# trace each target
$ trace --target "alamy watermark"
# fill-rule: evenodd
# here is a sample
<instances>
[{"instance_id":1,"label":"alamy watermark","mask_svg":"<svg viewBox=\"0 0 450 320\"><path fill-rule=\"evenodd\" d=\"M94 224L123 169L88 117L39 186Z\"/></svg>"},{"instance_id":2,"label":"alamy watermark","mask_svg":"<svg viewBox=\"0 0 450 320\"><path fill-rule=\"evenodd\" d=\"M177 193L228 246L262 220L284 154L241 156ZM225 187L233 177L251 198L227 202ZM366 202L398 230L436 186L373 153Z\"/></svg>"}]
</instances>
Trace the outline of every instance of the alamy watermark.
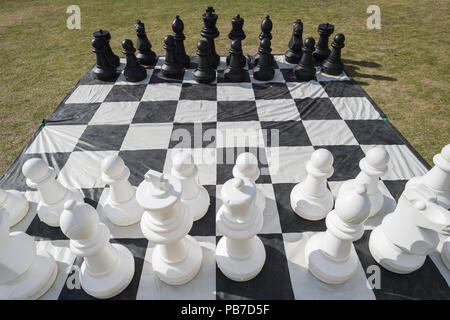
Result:
<instances>
[{"instance_id":1,"label":"alamy watermark","mask_svg":"<svg viewBox=\"0 0 450 320\"><path fill-rule=\"evenodd\" d=\"M375 5L369 5L366 11L368 14L372 14L367 18L367 20L366 24L368 29L381 29L381 10L379 6Z\"/></svg>"},{"instance_id":2,"label":"alamy watermark","mask_svg":"<svg viewBox=\"0 0 450 320\"><path fill-rule=\"evenodd\" d=\"M81 29L81 11L79 6L77 5L71 5L66 9L66 13L71 14L67 19L66 22L67 28L71 30L74 29Z\"/></svg>"}]
</instances>

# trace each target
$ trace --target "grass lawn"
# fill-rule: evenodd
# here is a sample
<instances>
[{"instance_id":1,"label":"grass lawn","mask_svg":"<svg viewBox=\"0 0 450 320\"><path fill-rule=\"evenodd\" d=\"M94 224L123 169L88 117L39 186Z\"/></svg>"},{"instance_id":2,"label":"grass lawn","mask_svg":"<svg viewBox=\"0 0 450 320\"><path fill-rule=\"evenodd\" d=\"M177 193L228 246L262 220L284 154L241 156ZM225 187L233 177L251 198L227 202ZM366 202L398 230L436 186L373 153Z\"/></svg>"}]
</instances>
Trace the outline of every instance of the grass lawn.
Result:
<instances>
[{"instance_id":1,"label":"grass lawn","mask_svg":"<svg viewBox=\"0 0 450 320\"><path fill-rule=\"evenodd\" d=\"M390 120L430 164L434 155L446 144L450 143L449 64L450 37L444 35L450 27L450 0L427 0L416 2L401 0L354 1L350 0L274 1L153 1L148 0L96 1L66 1L58 0L22 1L0 0L0 55L1 59L0 106L0 175L6 170L38 127L42 119L48 117L64 97L95 61L95 56L91 51L92 32L100 28L109 30L112 35L111 45L115 53L121 55L121 40L125 38L135 39L134 22L140 18L146 25L148 36L157 54L163 55L162 40L166 34L172 33L171 22L177 13L184 20L186 39L185 44L188 54L193 55L203 23L201 16L208 5L213 5L219 15L218 26L221 34L216 43L218 54L226 55L229 45L228 33L231 27L231 18L239 12L245 19L244 27L247 37L243 44L244 53L254 54L258 47L258 36L262 19L269 13L274 24L272 45L274 53L285 53L291 34L293 21L300 17L304 23L304 37L313 36L317 39L317 24L327 21L336 25L336 31L346 34L346 46L343 51L347 71L369 94L387 115ZM81 30L70 30L66 28L67 8L71 3L81 7ZM381 30L369 30L366 25L367 16L366 9L371 3L381 7Z\"/></svg>"}]
</instances>

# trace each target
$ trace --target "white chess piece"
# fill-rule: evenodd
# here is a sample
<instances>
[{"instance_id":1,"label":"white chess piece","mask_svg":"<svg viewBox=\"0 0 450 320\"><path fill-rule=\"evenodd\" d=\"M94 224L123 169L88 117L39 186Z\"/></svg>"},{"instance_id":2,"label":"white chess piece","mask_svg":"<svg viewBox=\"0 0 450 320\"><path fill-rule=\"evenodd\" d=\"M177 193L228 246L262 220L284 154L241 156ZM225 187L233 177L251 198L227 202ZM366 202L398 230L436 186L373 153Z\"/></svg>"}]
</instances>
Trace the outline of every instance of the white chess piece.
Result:
<instances>
[{"instance_id":1,"label":"white chess piece","mask_svg":"<svg viewBox=\"0 0 450 320\"><path fill-rule=\"evenodd\" d=\"M318 233L311 237L307 243L305 249L305 254L310 272L317 278L325 283L334 284L340 284L350 279L356 272L359 264L359 260L353 244L353 242L361 238L364 233L364 228L363 224L369 215L369 202L365 185L355 185L339 195L336 200L335 209L328 214L326 218L326 224L327 228L326 232Z\"/></svg>"},{"instance_id":2,"label":"white chess piece","mask_svg":"<svg viewBox=\"0 0 450 320\"><path fill-rule=\"evenodd\" d=\"M260 175L260 170L259 170L257 157L252 153L248 152L244 152L239 155L236 160L235 166L233 168L233 176L236 178L245 178L250 179L254 184ZM259 207L261 211L264 211L266 204L266 200L261 190L257 188L256 199L255 205Z\"/></svg>"},{"instance_id":3,"label":"white chess piece","mask_svg":"<svg viewBox=\"0 0 450 320\"><path fill-rule=\"evenodd\" d=\"M383 206L384 200L384 196L379 187L380 182L379 178L386 173L388 169L389 155L383 147L374 147L368 151L366 156L360 160L359 165L361 171L356 178L344 182L340 188L338 193L343 192L356 184L365 184L367 188L367 192L370 204L370 212L369 217L372 217L379 213Z\"/></svg>"},{"instance_id":4,"label":"white chess piece","mask_svg":"<svg viewBox=\"0 0 450 320\"><path fill-rule=\"evenodd\" d=\"M218 232L224 235L217 244L216 253L216 257L217 265L225 276L235 281L247 281L257 276L263 267L266 259L266 254L264 246L257 234L261 230L263 223L263 214L260 208L255 205L256 195L256 188L252 181L248 179L234 178L225 183L221 190L221 196L223 204L218 210L216 218L216 224Z\"/></svg>"},{"instance_id":5,"label":"white chess piece","mask_svg":"<svg viewBox=\"0 0 450 320\"><path fill-rule=\"evenodd\" d=\"M447 238L443 243L441 254L442 259L448 270L449 269L450 271L450 238Z\"/></svg>"},{"instance_id":6,"label":"white chess piece","mask_svg":"<svg viewBox=\"0 0 450 320\"><path fill-rule=\"evenodd\" d=\"M75 189L70 189L65 187L55 179L56 175L54 169L50 167L40 158L33 158L26 161L22 168L22 172L27 179L26 180L27 185L32 188L37 188L40 195L40 200L38 204L37 211L40 220L46 224L53 227L59 227L60 217L65 202L71 199L81 202L84 202L81 192Z\"/></svg>"},{"instance_id":7,"label":"white chess piece","mask_svg":"<svg viewBox=\"0 0 450 320\"><path fill-rule=\"evenodd\" d=\"M435 194L437 199L437 203L447 209L450 209L450 143L441 149L441 153L437 154L433 157L433 161L435 166L424 175L419 177L415 177L409 180L406 185L405 189L413 188L415 186L419 184L423 184L431 190Z\"/></svg>"},{"instance_id":8,"label":"white chess piece","mask_svg":"<svg viewBox=\"0 0 450 320\"><path fill-rule=\"evenodd\" d=\"M153 269L158 277L166 283L173 285L180 285L188 282L196 276L200 269L202 262L203 254L199 244L195 238L187 235L193 224L193 218L187 206L181 202L182 186L181 182L173 176L167 174L163 174L153 170L149 170L145 175L145 180L138 186L137 195L137 201L145 209L141 222L141 229L145 237L150 241L156 244L152 254L152 263Z\"/></svg>"},{"instance_id":9,"label":"white chess piece","mask_svg":"<svg viewBox=\"0 0 450 320\"><path fill-rule=\"evenodd\" d=\"M134 260L132 253L123 245L110 243L110 232L107 226L99 222L99 218L98 214L94 208L88 204L82 203L77 204L74 200L70 200L65 203L60 222L62 232L70 239L70 248L73 254L84 258L79 275L80 283L85 292L94 297L102 299L112 297L120 293L128 286L132 279L135 271Z\"/></svg>"},{"instance_id":10,"label":"white chess piece","mask_svg":"<svg viewBox=\"0 0 450 320\"><path fill-rule=\"evenodd\" d=\"M181 151L174 154L172 161L173 166L171 172L172 175L181 181L182 185L182 190L181 201L188 206L193 216L193 220L196 221L202 218L207 213L210 203L210 198L206 189L197 183L198 167L194 164L194 160L191 154L185 151Z\"/></svg>"},{"instance_id":11,"label":"white chess piece","mask_svg":"<svg viewBox=\"0 0 450 320\"><path fill-rule=\"evenodd\" d=\"M0 188L0 206L3 206L9 214L11 226L13 226L20 222L26 215L29 209L29 204L23 193L19 192L15 190L4 190Z\"/></svg>"},{"instance_id":12,"label":"white chess piece","mask_svg":"<svg viewBox=\"0 0 450 320\"><path fill-rule=\"evenodd\" d=\"M103 207L105 214L111 222L119 226L128 226L136 223L140 221L144 210L140 207L135 198L136 188L132 186L128 180L130 173L129 169L118 155L110 155L104 159L101 166L102 172L102 178L103 182L109 185L109 194Z\"/></svg>"},{"instance_id":13,"label":"white chess piece","mask_svg":"<svg viewBox=\"0 0 450 320\"><path fill-rule=\"evenodd\" d=\"M297 184L292 190L290 196L291 206L295 213L301 217L308 220L320 220L324 218L332 208L334 200L331 192L327 187L327 180L333 173L333 156L327 149L317 149L312 155L310 161L307 162L306 166L306 170L308 174L305 180Z\"/></svg>"},{"instance_id":14,"label":"white chess piece","mask_svg":"<svg viewBox=\"0 0 450 320\"><path fill-rule=\"evenodd\" d=\"M57 266L52 256L44 251L36 253L36 245L32 237L22 232L15 232L9 233L10 222L9 215L5 209L0 206L0 300L12 300L37 299L50 289L56 279L57 271Z\"/></svg>"},{"instance_id":15,"label":"white chess piece","mask_svg":"<svg viewBox=\"0 0 450 320\"><path fill-rule=\"evenodd\" d=\"M384 218L381 225L377 226L372 232L369 241L369 248L372 255L375 260L386 269L392 272L403 274L410 273L420 268L425 261L427 255L434 251L439 243L439 233L446 236L450 235L450 216L447 210L443 207L436 203L436 196L427 186L418 184L413 188L406 189L400 197L395 211Z\"/></svg>"}]
</instances>

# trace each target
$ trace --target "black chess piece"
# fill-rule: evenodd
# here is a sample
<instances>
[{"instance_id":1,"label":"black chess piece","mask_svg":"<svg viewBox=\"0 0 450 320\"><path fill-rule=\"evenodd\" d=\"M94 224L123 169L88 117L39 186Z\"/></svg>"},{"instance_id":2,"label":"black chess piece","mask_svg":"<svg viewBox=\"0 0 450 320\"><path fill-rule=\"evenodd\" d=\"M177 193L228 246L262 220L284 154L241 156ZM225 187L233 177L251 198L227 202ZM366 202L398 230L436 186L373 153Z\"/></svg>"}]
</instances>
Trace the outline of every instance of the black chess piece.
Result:
<instances>
[{"instance_id":1,"label":"black chess piece","mask_svg":"<svg viewBox=\"0 0 450 320\"><path fill-rule=\"evenodd\" d=\"M343 72L344 68L343 64L341 60L341 49L345 47L344 40L345 42L345 36L339 32L334 38L334 40L331 45L333 49L327 59L323 62L321 71L327 74L332 75L339 75Z\"/></svg>"},{"instance_id":2,"label":"black chess piece","mask_svg":"<svg viewBox=\"0 0 450 320\"><path fill-rule=\"evenodd\" d=\"M241 40L236 39L231 42L230 55L230 62L227 68L224 72L224 76L225 80L232 82L244 82L247 76L245 69L244 70L245 65L242 58L243 56L241 44Z\"/></svg>"},{"instance_id":3,"label":"black chess piece","mask_svg":"<svg viewBox=\"0 0 450 320\"><path fill-rule=\"evenodd\" d=\"M163 47L166 51L165 62L161 69L161 73L165 76L169 78L176 78L183 74L183 68L176 59L175 50L175 38L171 35L167 35L164 40L164 45Z\"/></svg>"},{"instance_id":4,"label":"black chess piece","mask_svg":"<svg viewBox=\"0 0 450 320\"><path fill-rule=\"evenodd\" d=\"M313 57L315 60L320 62L325 60L329 56L331 51L330 50L328 46L328 43L330 35L334 32L334 24L324 23L318 26L318 32L320 36L316 47L313 53Z\"/></svg>"},{"instance_id":5,"label":"black chess piece","mask_svg":"<svg viewBox=\"0 0 450 320\"><path fill-rule=\"evenodd\" d=\"M136 56L138 62L145 66L151 66L155 64L157 59L156 53L151 50L152 46L146 34L144 22L143 24L140 20L137 20L135 26L137 37L137 46L138 52Z\"/></svg>"},{"instance_id":6,"label":"black chess piece","mask_svg":"<svg viewBox=\"0 0 450 320\"><path fill-rule=\"evenodd\" d=\"M220 62L220 56L216 53L214 39L218 37L220 33L216 26L218 16L214 13L215 11L212 7L208 7L206 11L202 16L204 21L204 26L201 31L201 35L207 40L210 52L210 60L209 58L210 63L213 68L217 68Z\"/></svg>"},{"instance_id":7,"label":"black chess piece","mask_svg":"<svg viewBox=\"0 0 450 320\"><path fill-rule=\"evenodd\" d=\"M127 62L124 71L124 75L127 81L133 82L137 82L141 81L145 79L147 75L146 69L141 65L139 64L137 59L135 55L136 50L133 45L132 41L128 39L122 40L122 45L123 49L122 53L126 55Z\"/></svg>"},{"instance_id":8,"label":"black chess piece","mask_svg":"<svg viewBox=\"0 0 450 320\"><path fill-rule=\"evenodd\" d=\"M98 79L104 81L111 80L115 78L116 74L116 68L108 58L107 56L105 42L100 38L93 38L92 43L93 48L92 50L96 55L96 64L93 70L93 72Z\"/></svg>"},{"instance_id":9,"label":"black chess piece","mask_svg":"<svg viewBox=\"0 0 450 320\"><path fill-rule=\"evenodd\" d=\"M184 41L186 37L185 36L183 32L184 30L184 24L182 20L180 19L179 15L177 15L172 23L172 29L174 33L175 45L175 53L177 61L185 68L189 68L190 64L190 59L188 55L186 54L185 50Z\"/></svg>"},{"instance_id":10,"label":"black chess piece","mask_svg":"<svg viewBox=\"0 0 450 320\"><path fill-rule=\"evenodd\" d=\"M234 40L237 39L243 41L246 37L244 30L243 31L244 19L239 15L241 14L237 14L236 16L232 18L232 29L229 34L228 36L230 40ZM230 59L230 55L228 55L226 59L226 63L228 66ZM245 57L243 59L247 60L245 58Z\"/></svg>"},{"instance_id":11,"label":"black chess piece","mask_svg":"<svg viewBox=\"0 0 450 320\"><path fill-rule=\"evenodd\" d=\"M101 29L93 33L93 38L99 38L104 41L106 50L106 55L109 61L116 67L120 65L120 58L116 55L113 52L110 46L110 42L111 36L109 31Z\"/></svg>"},{"instance_id":12,"label":"black chess piece","mask_svg":"<svg viewBox=\"0 0 450 320\"><path fill-rule=\"evenodd\" d=\"M312 53L314 49L315 41L313 38L307 38L304 43L304 45L302 49L303 53L298 65L294 66L294 72L297 79L301 81L309 81L315 79L316 70L313 62Z\"/></svg>"},{"instance_id":13,"label":"black chess piece","mask_svg":"<svg viewBox=\"0 0 450 320\"><path fill-rule=\"evenodd\" d=\"M271 33L273 26L273 24L271 20L269 15L267 15L261 24L261 32L259 36L260 41L265 38L271 40L272 40L272 36ZM254 57L254 65L256 65L258 64L259 54L258 52ZM275 63L274 60L273 61L273 63ZM272 58L273 59L273 55Z\"/></svg>"},{"instance_id":14,"label":"black chess piece","mask_svg":"<svg viewBox=\"0 0 450 320\"><path fill-rule=\"evenodd\" d=\"M260 41L260 45L258 50L259 56L258 63L254 69L253 75L255 79L263 81L267 81L273 79L274 75L274 70L272 61L271 48L271 42L268 38L264 38Z\"/></svg>"},{"instance_id":15,"label":"black chess piece","mask_svg":"<svg viewBox=\"0 0 450 320\"><path fill-rule=\"evenodd\" d=\"M299 62L302 55L302 45L303 41L302 37L303 33L303 24L301 20L297 19L293 24L293 31L288 47L290 48L286 51L285 55L285 59L287 63L297 64Z\"/></svg>"},{"instance_id":16,"label":"black chess piece","mask_svg":"<svg viewBox=\"0 0 450 320\"><path fill-rule=\"evenodd\" d=\"M197 54L199 57L199 62L197 67L193 74L196 81L200 83L209 83L213 82L216 78L216 73L215 69L210 66L209 59L209 51L208 42L204 40L200 40L197 45Z\"/></svg>"}]
</instances>

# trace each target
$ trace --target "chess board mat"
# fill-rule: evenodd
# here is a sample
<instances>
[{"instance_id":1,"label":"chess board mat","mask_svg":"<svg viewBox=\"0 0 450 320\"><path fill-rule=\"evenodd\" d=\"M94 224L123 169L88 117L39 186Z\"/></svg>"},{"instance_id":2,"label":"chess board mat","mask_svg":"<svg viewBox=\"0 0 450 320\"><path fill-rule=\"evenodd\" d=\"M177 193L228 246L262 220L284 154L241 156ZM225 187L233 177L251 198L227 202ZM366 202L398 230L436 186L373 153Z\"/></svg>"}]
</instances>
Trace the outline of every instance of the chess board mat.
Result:
<instances>
[{"instance_id":1,"label":"chess board mat","mask_svg":"<svg viewBox=\"0 0 450 320\"><path fill-rule=\"evenodd\" d=\"M368 241L372 228L379 224L386 213L391 212L408 179L425 173L430 167L386 118L381 110L359 85L345 73L335 77L322 74L318 66L315 81L298 82L292 74L293 65L286 63L282 55L276 55L275 78L265 83L254 79L251 62L246 65L247 80L238 84L224 81L225 57L221 58L216 81L210 84L198 84L192 79L196 61L192 57L192 69L187 69L179 79L166 79L159 73L165 57L160 57L155 66L148 68L146 80L136 83L127 82L123 77L124 58L114 81L106 82L97 80L91 69L77 84L35 134L0 180L0 188L24 191L31 204L27 217L10 231L25 231L37 240L38 250L48 250L58 262L58 278L42 299L92 299L77 285L76 276L82 261L70 252L68 240L59 229L50 227L41 222L36 214L37 191L28 188L20 168L29 158L40 157L56 170L58 181L67 186L82 189L86 202L96 208L102 221L111 229L112 242L122 244L131 250L135 259L135 275L127 289L112 299L446 299L450 297L449 272L443 264L438 251L428 256L422 268L408 275L398 275L385 270L374 261L368 249ZM131 171L130 182L137 187L148 169L170 172L172 154L182 148L191 150L199 167L199 180L210 193L211 205L205 217L194 223L190 233L201 243L204 259L200 273L190 282L181 286L170 286L161 282L152 271L151 256L154 245L144 238L138 225L119 227L112 224L104 217L102 206L110 189L101 181L100 163L108 155L119 154ZM335 195L342 181L356 177L359 171L359 161L369 149L376 145L385 147L390 155L389 171L381 178L380 185L385 196L383 212L366 222L364 236L354 244L360 263L356 275L343 285L327 285L314 278L307 270L304 254L305 242L315 233L326 230L325 221L307 221L295 215L290 206L289 197L291 188L306 177L305 165L314 149L327 148L334 155L334 174L329 178L328 186ZM217 267L215 261L215 247L220 235L216 233L215 214L221 204L220 195L221 186L232 177L232 168L237 155L244 151L253 152L258 158L261 175L256 182L267 198L263 227L259 235L265 246L267 258L261 273L251 281L239 283L228 280ZM374 288L367 283L380 284Z\"/></svg>"}]
</instances>

